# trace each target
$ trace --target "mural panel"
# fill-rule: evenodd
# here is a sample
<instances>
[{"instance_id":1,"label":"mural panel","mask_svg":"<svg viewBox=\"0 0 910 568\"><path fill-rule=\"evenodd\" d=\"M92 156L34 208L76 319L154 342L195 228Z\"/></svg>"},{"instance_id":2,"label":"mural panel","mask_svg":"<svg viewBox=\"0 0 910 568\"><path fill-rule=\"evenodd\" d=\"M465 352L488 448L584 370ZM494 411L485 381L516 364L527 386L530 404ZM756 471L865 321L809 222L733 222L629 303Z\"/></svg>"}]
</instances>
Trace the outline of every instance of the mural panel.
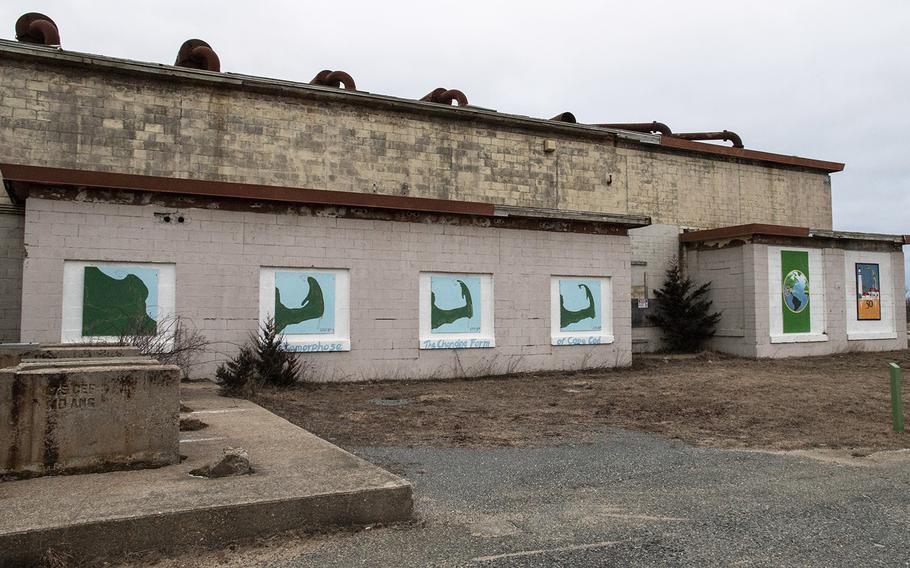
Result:
<instances>
[{"instance_id":1,"label":"mural panel","mask_svg":"<svg viewBox=\"0 0 910 568\"><path fill-rule=\"evenodd\" d=\"M420 349L490 348L495 346L493 331L493 290L492 275L481 274L420 273L420 290Z\"/></svg>"},{"instance_id":2,"label":"mural panel","mask_svg":"<svg viewBox=\"0 0 910 568\"><path fill-rule=\"evenodd\" d=\"M480 276L460 276L438 275L431 277L431 333L437 334L444 333L479 333L481 329L481 312L479 308L475 309L474 302L481 299Z\"/></svg>"},{"instance_id":3,"label":"mural panel","mask_svg":"<svg viewBox=\"0 0 910 568\"><path fill-rule=\"evenodd\" d=\"M811 329L809 253L805 251L797 251L781 250L781 281L783 328L783 333L809 333Z\"/></svg>"},{"instance_id":4,"label":"mural panel","mask_svg":"<svg viewBox=\"0 0 910 568\"><path fill-rule=\"evenodd\" d=\"M158 304L158 269L123 265L125 266L84 266L81 333L83 337L107 337L129 335L154 336L157 332Z\"/></svg>"},{"instance_id":5,"label":"mural panel","mask_svg":"<svg viewBox=\"0 0 910 568\"><path fill-rule=\"evenodd\" d=\"M572 277L551 277L551 345L594 345L612 342L612 295L610 278Z\"/></svg>"},{"instance_id":6,"label":"mural panel","mask_svg":"<svg viewBox=\"0 0 910 568\"><path fill-rule=\"evenodd\" d=\"M873 263L856 263L856 287L857 319L861 321L876 321L881 320L881 282L879 264Z\"/></svg>"},{"instance_id":7,"label":"mural panel","mask_svg":"<svg viewBox=\"0 0 910 568\"><path fill-rule=\"evenodd\" d=\"M292 351L315 352L346 351L350 349L349 321L349 272L344 269L305 269L273 268L263 267L260 272L260 320L274 318L277 331L282 334L287 349Z\"/></svg>"},{"instance_id":8,"label":"mural panel","mask_svg":"<svg viewBox=\"0 0 910 568\"><path fill-rule=\"evenodd\" d=\"M98 341L105 342L119 341L123 336L153 336L172 333L175 302L175 268L174 264L79 261L65 261L63 267L63 315L61 325L61 341L65 343ZM165 344L173 338L164 337Z\"/></svg>"},{"instance_id":9,"label":"mural panel","mask_svg":"<svg viewBox=\"0 0 910 568\"><path fill-rule=\"evenodd\" d=\"M335 275L330 273L287 272L275 272L275 298L274 317L277 331L288 336L318 334L333 334L335 330L334 322L335 308Z\"/></svg>"}]
</instances>

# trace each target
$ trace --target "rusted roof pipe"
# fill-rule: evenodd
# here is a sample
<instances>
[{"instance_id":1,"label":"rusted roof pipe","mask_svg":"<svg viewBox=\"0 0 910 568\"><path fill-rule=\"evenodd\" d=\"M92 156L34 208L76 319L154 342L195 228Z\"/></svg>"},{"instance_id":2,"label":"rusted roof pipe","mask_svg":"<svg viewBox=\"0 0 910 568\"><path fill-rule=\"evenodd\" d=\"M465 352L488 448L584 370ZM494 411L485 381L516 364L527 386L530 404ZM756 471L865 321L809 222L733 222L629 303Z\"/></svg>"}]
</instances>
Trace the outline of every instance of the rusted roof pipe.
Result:
<instances>
[{"instance_id":1,"label":"rusted roof pipe","mask_svg":"<svg viewBox=\"0 0 910 568\"><path fill-rule=\"evenodd\" d=\"M575 124L577 122L576 118L573 113L567 111L559 114L549 120L561 122L571 123Z\"/></svg>"},{"instance_id":2,"label":"rusted roof pipe","mask_svg":"<svg viewBox=\"0 0 910 568\"><path fill-rule=\"evenodd\" d=\"M600 124L595 124L594 126L639 132L654 133L659 133L666 136L673 135L671 130L666 124L655 121L650 123L622 123Z\"/></svg>"},{"instance_id":3,"label":"rusted roof pipe","mask_svg":"<svg viewBox=\"0 0 910 568\"><path fill-rule=\"evenodd\" d=\"M61 43L58 27L48 16L34 12L30 12L22 15L16 22L15 27L16 39L21 42L50 46L59 47Z\"/></svg>"},{"instance_id":4,"label":"rusted roof pipe","mask_svg":"<svg viewBox=\"0 0 910 568\"><path fill-rule=\"evenodd\" d=\"M339 71L323 70L316 75L310 82L310 84L330 87L339 88L343 85L346 90L356 90L356 86L352 76L343 71Z\"/></svg>"},{"instance_id":5,"label":"rusted roof pipe","mask_svg":"<svg viewBox=\"0 0 910 568\"><path fill-rule=\"evenodd\" d=\"M680 133L672 134L673 137L694 141L711 140L723 140L732 142L733 147L738 148L743 148L744 146L742 140L739 135L731 131L725 130L719 132L708 132Z\"/></svg>"},{"instance_id":6,"label":"rusted roof pipe","mask_svg":"<svg viewBox=\"0 0 910 568\"><path fill-rule=\"evenodd\" d=\"M209 44L202 40L198 39L191 39L184 42L179 49L176 61L175 66L216 72L220 72L220 60L218 56L212 49Z\"/></svg>"},{"instance_id":7,"label":"rusted roof pipe","mask_svg":"<svg viewBox=\"0 0 910 568\"><path fill-rule=\"evenodd\" d=\"M448 90L444 88L437 88L432 91L420 99L422 101L450 105L454 102L458 102L458 106L467 106L468 102L467 98L463 92L454 89Z\"/></svg>"}]
</instances>

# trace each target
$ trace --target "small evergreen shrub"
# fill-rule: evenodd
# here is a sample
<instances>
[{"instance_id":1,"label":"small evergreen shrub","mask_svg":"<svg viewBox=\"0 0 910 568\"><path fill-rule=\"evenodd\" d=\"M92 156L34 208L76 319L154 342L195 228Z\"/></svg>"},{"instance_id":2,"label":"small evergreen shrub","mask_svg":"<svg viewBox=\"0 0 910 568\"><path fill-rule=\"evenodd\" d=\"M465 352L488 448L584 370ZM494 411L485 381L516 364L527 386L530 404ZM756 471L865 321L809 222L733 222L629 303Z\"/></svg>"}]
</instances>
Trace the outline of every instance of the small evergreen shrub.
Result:
<instances>
[{"instance_id":1,"label":"small evergreen shrub","mask_svg":"<svg viewBox=\"0 0 910 568\"><path fill-rule=\"evenodd\" d=\"M255 354L249 346L244 345L234 358L220 365L216 371L216 380L226 394L247 395L252 393L257 383Z\"/></svg>"},{"instance_id":2,"label":"small evergreen shrub","mask_svg":"<svg viewBox=\"0 0 910 568\"><path fill-rule=\"evenodd\" d=\"M277 330L273 319L270 319L260 326L259 334L254 338L256 372L261 381L267 384L280 387L287 387L296 383L299 377L300 367L296 354L283 349L284 342L281 335Z\"/></svg>"},{"instance_id":3,"label":"small evergreen shrub","mask_svg":"<svg viewBox=\"0 0 910 568\"><path fill-rule=\"evenodd\" d=\"M282 337L276 329L274 320L270 319L261 325L257 333L251 333L248 344L241 346L240 350L234 358L220 365L216 371L216 378L225 393L245 395L254 392L259 385L264 384L281 387L287 387L296 383L300 375L300 364L295 354L284 349Z\"/></svg>"},{"instance_id":4,"label":"small evergreen shrub","mask_svg":"<svg viewBox=\"0 0 910 568\"><path fill-rule=\"evenodd\" d=\"M666 279L662 288L654 291L657 301L654 314L649 314L648 319L662 330L664 338L670 350L678 352L697 352L705 341L714 335L716 326L722 315L718 312L711 312L712 301L706 299L711 283L707 283L695 288L690 279L682 277L679 265L675 263L666 271Z\"/></svg>"}]
</instances>

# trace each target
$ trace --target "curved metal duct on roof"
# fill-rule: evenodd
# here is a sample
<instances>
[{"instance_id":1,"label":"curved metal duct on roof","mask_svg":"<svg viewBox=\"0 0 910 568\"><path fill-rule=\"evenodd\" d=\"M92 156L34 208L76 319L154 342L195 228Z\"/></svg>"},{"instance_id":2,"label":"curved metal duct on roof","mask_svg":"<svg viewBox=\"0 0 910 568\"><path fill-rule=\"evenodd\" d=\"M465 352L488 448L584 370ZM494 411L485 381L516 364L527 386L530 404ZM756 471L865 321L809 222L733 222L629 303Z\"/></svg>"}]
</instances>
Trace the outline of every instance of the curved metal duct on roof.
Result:
<instances>
[{"instance_id":1,"label":"curved metal duct on roof","mask_svg":"<svg viewBox=\"0 0 910 568\"><path fill-rule=\"evenodd\" d=\"M220 59L207 42L199 39L191 39L184 42L179 49L176 61L174 66L218 72L220 72Z\"/></svg>"},{"instance_id":2,"label":"curved metal duct on roof","mask_svg":"<svg viewBox=\"0 0 910 568\"><path fill-rule=\"evenodd\" d=\"M707 132L685 133L680 133L672 134L672 137L694 141L709 140L723 140L732 142L733 147L738 148L744 148L743 142L739 135L731 131L725 130L719 132Z\"/></svg>"},{"instance_id":3,"label":"curved metal duct on roof","mask_svg":"<svg viewBox=\"0 0 910 568\"><path fill-rule=\"evenodd\" d=\"M570 123L576 124L577 122L576 118L573 113L566 111L568 112L563 112L551 118L550 120L554 121Z\"/></svg>"},{"instance_id":4,"label":"curved metal duct on roof","mask_svg":"<svg viewBox=\"0 0 910 568\"><path fill-rule=\"evenodd\" d=\"M443 88L437 88L420 99L422 101L450 105L454 102L458 102L458 106L467 106L468 102L467 98L463 92L454 89L450 90Z\"/></svg>"},{"instance_id":5,"label":"curved metal duct on roof","mask_svg":"<svg viewBox=\"0 0 910 568\"><path fill-rule=\"evenodd\" d=\"M653 133L659 133L668 136L673 134L671 130L666 124L655 121L650 123L622 123L600 124L595 124L594 126L640 132Z\"/></svg>"},{"instance_id":6,"label":"curved metal duct on roof","mask_svg":"<svg viewBox=\"0 0 910 568\"><path fill-rule=\"evenodd\" d=\"M23 14L16 22L15 27L16 39L21 42L50 46L60 46L60 38L59 31L56 24L48 16L35 12Z\"/></svg>"},{"instance_id":7,"label":"curved metal duct on roof","mask_svg":"<svg viewBox=\"0 0 910 568\"><path fill-rule=\"evenodd\" d=\"M330 87L339 88L343 85L346 90L356 90L356 86L352 76L343 71L339 71L323 70L316 75L309 84Z\"/></svg>"}]
</instances>

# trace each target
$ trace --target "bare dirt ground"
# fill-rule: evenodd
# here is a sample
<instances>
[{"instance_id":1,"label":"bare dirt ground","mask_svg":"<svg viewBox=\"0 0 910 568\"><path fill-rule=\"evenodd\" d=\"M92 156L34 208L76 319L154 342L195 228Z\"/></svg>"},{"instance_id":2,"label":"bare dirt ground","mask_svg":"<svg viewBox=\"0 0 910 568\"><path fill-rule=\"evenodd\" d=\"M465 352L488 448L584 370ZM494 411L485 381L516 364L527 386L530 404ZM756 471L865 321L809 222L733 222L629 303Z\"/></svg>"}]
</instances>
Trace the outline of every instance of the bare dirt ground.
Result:
<instances>
[{"instance_id":1,"label":"bare dirt ground","mask_svg":"<svg viewBox=\"0 0 910 568\"><path fill-rule=\"evenodd\" d=\"M858 456L877 450L910 448L910 433L892 433L887 362L895 361L905 369L910 368L910 350L882 353L858 353L788 360L745 360L711 353L684 360L637 357L632 368L568 373L544 373L470 380L311 385L285 391L263 390L253 399L259 404L314 433L344 446L451 446L462 447L525 446L590 440L608 426L651 432L693 444L716 447L784 450L830 448L849 448ZM904 390L904 408L910 410L910 384Z\"/></svg>"}]
</instances>

